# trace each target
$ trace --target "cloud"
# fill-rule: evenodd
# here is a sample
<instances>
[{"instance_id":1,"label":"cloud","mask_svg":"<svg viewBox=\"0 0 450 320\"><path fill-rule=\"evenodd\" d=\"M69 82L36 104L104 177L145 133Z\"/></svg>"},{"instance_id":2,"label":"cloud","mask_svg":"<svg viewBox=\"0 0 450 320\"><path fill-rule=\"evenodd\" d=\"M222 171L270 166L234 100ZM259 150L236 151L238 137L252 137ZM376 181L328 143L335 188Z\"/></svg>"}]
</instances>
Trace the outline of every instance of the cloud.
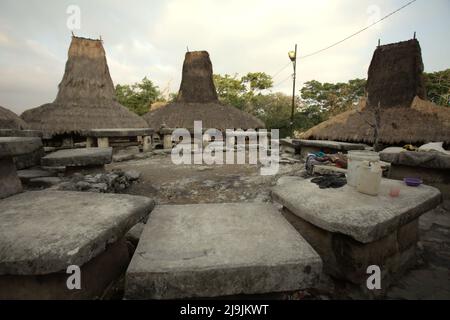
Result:
<instances>
[{"instance_id":1,"label":"cloud","mask_svg":"<svg viewBox=\"0 0 450 320\"><path fill-rule=\"evenodd\" d=\"M121 84L139 81L146 76L162 89L178 90L186 46L191 50L209 50L215 73L242 74L252 71L263 71L272 75L288 64L274 79L275 84L287 79L274 89L290 94L292 85L289 76L292 71L287 54L297 42L300 56L310 53L327 46L360 29L375 19L376 13L382 16L404 4L403 0L334 1L330 0L245 0L164 0L156 1L136 0L128 7L120 0L77 0L45 1L31 0L26 2L2 0L0 15L0 104L17 112L52 100L56 97L57 86L62 77L70 38L70 30L66 28L67 5L79 5L81 12L81 30L75 31L77 35L89 37L102 36L113 81ZM417 2L374 27L333 48L309 58L298 60L298 84L313 79L321 81L345 81L357 77L366 77L368 65L379 38L385 43L408 39L417 30L421 43L426 71L447 68L450 44L442 39L449 38L450 20L446 18L450 7L448 0L437 0L431 5L425 1Z\"/></svg>"}]
</instances>

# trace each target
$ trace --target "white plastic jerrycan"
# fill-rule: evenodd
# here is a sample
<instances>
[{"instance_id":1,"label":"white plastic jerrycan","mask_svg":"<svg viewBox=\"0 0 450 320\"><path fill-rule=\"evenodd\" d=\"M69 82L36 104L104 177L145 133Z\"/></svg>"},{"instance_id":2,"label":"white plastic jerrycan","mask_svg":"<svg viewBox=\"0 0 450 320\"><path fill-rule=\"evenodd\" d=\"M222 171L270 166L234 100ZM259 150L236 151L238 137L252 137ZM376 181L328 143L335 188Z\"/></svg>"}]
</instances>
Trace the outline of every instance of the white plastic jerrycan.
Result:
<instances>
[{"instance_id":1,"label":"white plastic jerrycan","mask_svg":"<svg viewBox=\"0 0 450 320\"><path fill-rule=\"evenodd\" d=\"M378 195L380 187L382 176L382 170L379 162L375 162L363 161L358 169L356 189L360 192L366 194L375 196Z\"/></svg>"}]
</instances>

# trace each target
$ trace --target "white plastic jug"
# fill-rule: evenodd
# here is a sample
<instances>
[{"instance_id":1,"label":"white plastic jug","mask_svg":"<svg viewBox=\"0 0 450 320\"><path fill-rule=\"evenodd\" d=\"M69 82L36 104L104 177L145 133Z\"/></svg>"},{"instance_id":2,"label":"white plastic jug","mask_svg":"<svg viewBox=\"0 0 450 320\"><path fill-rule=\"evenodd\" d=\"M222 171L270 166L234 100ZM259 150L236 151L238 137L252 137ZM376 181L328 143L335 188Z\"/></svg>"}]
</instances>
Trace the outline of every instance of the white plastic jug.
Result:
<instances>
[{"instance_id":1,"label":"white plastic jug","mask_svg":"<svg viewBox=\"0 0 450 320\"><path fill-rule=\"evenodd\" d=\"M358 168L358 172L356 188L359 192L366 194L375 196L378 195L380 187L382 176L382 170L379 162L375 162L363 161Z\"/></svg>"},{"instance_id":2,"label":"white plastic jug","mask_svg":"<svg viewBox=\"0 0 450 320\"><path fill-rule=\"evenodd\" d=\"M368 161L372 163L379 162L380 158L377 152L361 150L354 150L348 152L347 158L348 158L347 174L346 176L348 185L356 187L358 172L358 168L363 161Z\"/></svg>"}]
</instances>

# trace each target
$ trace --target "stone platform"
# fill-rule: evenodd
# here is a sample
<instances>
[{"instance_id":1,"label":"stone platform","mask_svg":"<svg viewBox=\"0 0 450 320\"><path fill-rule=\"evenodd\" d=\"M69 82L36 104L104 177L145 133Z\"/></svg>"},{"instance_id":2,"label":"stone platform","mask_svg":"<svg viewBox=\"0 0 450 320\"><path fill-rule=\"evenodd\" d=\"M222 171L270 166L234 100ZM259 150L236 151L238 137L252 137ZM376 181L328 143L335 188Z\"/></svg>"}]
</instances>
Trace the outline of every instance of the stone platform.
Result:
<instances>
[{"instance_id":1,"label":"stone platform","mask_svg":"<svg viewBox=\"0 0 450 320\"><path fill-rule=\"evenodd\" d=\"M324 271L337 278L349 281L364 289L367 277L367 267L374 264L381 268L383 289L387 286L415 261L415 250L418 239L418 219L420 215L436 207L441 201L441 194L436 188L424 185L417 187L408 187L402 182L383 178L379 196L371 196L360 193L350 186L334 189L321 189L315 184L308 180L288 182L273 188L272 193L273 199L284 206L284 215L321 256L324 262ZM400 196L394 199L388 195L392 187L400 188Z\"/></svg>"},{"instance_id":2,"label":"stone platform","mask_svg":"<svg viewBox=\"0 0 450 320\"><path fill-rule=\"evenodd\" d=\"M0 274L0 299L47 298L53 299L82 298L90 298L99 293L125 269L129 259L125 259L124 244L119 243L129 229L138 222L146 217L154 207L154 201L145 197L125 195L54 191L35 191L17 194L0 201ZM76 265L92 271L83 283L82 290L76 293L67 289L66 280L68 276L65 272L69 265ZM112 256L108 248L116 252ZM115 261L118 265L108 264Z\"/></svg>"},{"instance_id":3,"label":"stone platform","mask_svg":"<svg viewBox=\"0 0 450 320\"><path fill-rule=\"evenodd\" d=\"M314 286L321 272L321 259L311 247L282 216L271 204L225 204L167 205L156 207L149 219L142 234L137 248L126 274L126 299L160 299L210 297L243 294L253 294L296 290Z\"/></svg>"},{"instance_id":4,"label":"stone platform","mask_svg":"<svg viewBox=\"0 0 450 320\"><path fill-rule=\"evenodd\" d=\"M30 154L42 148L42 143L40 138L34 137L0 137L0 199L4 198L23 191L22 185L17 175L14 159L21 156Z\"/></svg>"},{"instance_id":5,"label":"stone platform","mask_svg":"<svg viewBox=\"0 0 450 320\"><path fill-rule=\"evenodd\" d=\"M60 150L50 154L41 159L42 166L51 167L56 167L63 166L67 168L78 167L76 168L97 167L102 167L106 164L111 163L112 159L112 147L106 148L96 148L74 149Z\"/></svg>"},{"instance_id":6,"label":"stone platform","mask_svg":"<svg viewBox=\"0 0 450 320\"><path fill-rule=\"evenodd\" d=\"M421 152L407 151L401 148L389 148L385 151L380 152L380 159L387 162L391 163L389 178L401 180L406 177L416 177L422 179L423 182L439 189L443 196L444 200L450 200L450 155L432 151L426 152Z\"/></svg>"}]
</instances>

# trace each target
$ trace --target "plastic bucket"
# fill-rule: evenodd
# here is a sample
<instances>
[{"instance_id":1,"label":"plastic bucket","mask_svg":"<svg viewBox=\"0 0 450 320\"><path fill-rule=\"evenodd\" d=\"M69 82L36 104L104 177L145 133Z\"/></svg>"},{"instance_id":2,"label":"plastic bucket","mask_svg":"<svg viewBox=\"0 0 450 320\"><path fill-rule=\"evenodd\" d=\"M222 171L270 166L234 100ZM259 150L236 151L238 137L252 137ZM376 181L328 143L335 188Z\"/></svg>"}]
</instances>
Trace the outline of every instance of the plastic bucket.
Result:
<instances>
[{"instance_id":1,"label":"plastic bucket","mask_svg":"<svg viewBox=\"0 0 450 320\"><path fill-rule=\"evenodd\" d=\"M351 186L355 187L357 183L358 171L359 166L361 165L363 161L376 162L380 161L379 155L377 152L360 150L354 150L352 151L348 151L347 158L348 158L347 173L346 178L347 176L347 183Z\"/></svg>"}]
</instances>

